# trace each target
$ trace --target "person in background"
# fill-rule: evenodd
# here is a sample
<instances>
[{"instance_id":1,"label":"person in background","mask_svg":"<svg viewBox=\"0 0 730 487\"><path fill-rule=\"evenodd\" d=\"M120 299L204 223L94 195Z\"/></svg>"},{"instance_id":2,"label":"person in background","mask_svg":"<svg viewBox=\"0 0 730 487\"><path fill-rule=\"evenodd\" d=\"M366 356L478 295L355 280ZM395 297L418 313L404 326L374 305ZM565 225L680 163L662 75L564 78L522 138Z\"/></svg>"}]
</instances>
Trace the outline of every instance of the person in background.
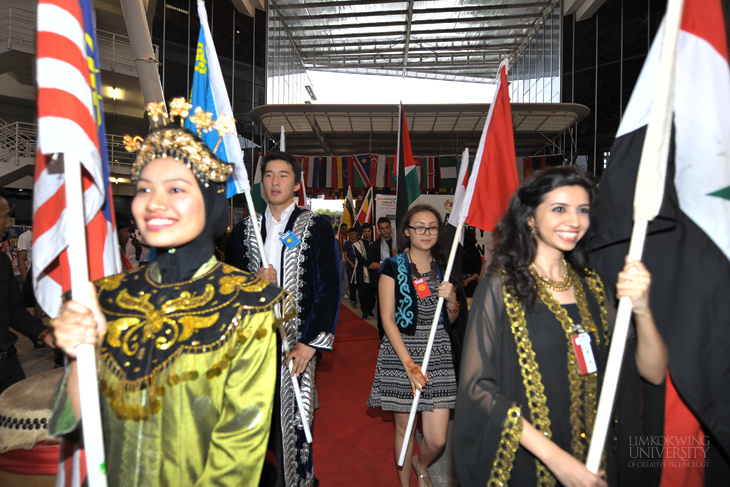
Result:
<instances>
[{"instance_id":1,"label":"person in background","mask_svg":"<svg viewBox=\"0 0 730 487\"><path fill-rule=\"evenodd\" d=\"M52 330L44 326L41 321L29 314L24 305L20 290L17 283L10 260L4 252L0 252L0 393L12 385L24 379L25 375L18 359L15 344L18 337L10 331L11 327L26 336L35 343L40 341L45 346L55 348ZM11 223L11 212L8 194L4 189L0 189L0 240L6 238L8 229Z\"/></svg>"},{"instance_id":2,"label":"person in background","mask_svg":"<svg viewBox=\"0 0 730 487\"><path fill-rule=\"evenodd\" d=\"M131 208L142 234L157 253L157 259L149 265L98 280L90 289L91 310L76 301L67 301L53 326L59 345L69 356L69 365L50 418L49 429L53 435L78 435L86 419L81 417L76 348L83 343L97 346L101 415L105 441L106 479L110 487L142 486L149 487L185 486L258 487L270 430L278 352L276 347L277 309L288 309L287 293L261 279L220 262L214 257L213 237L226 233L229 213L224 184L233 167L219 159L197 135L179 126L174 119L185 99L170 102L170 124L155 129L142 141L125 136L128 151L137 153L131 171L137 189Z\"/></svg>"},{"instance_id":3,"label":"person in background","mask_svg":"<svg viewBox=\"0 0 730 487\"><path fill-rule=\"evenodd\" d=\"M134 221L130 219L130 224L128 232L129 236L126 244L122 246L122 249L124 254L132 267L135 268L139 266L139 260L137 259L137 255L142 252L138 252L138 247L135 245L138 240L138 233L136 225Z\"/></svg>"},{"instance_id":4,"label":"person in background","mask_svg":"<svg viewBox=\"0 0 730 487\"><path fill-rule=\"evenodd\" d=\"M120 250L120 255L123 271L135 268L134 267L126 256L124 250L130 239L130 234L131 220L126 214L116 211L115 215L117 234Z\"/></svg>"},{"instance_id":5,"label":"person in background","mask_svg":"<svg viewBox=\"0 0 730 487\"><path fill-rule=\"evenodd\" d=\"M371 244L368 248L368 267L371 277L371 288L373 307L375 307L375 300L379 298L379 286L380 270L382 263L396 253L396 242L392 235L392 227L389 219L383 216L377 220L377 224L380 237ZM377 322L380 339L383 339L384 333L379 306L377 312Z\"/></svg>"},{"instance_id":6,"label":"person in background","mask_svg":"<svg viewBox=\"0 0 730 487\"><path fill-rule=\"evenodd\" d=\"M464 234L464 250L462 262L462 284L467 297L472 297L475 290L479 282L482 268L482 257L477 246L476 233L474 227L466 227Z\"/></svg>"},{"instance_id":7,"label":"person in background","mask_svg":"<svg viewBox=\"0 0 730 487\"><path fill-rule=\"evenodd\" d=\"M608 472L591 473L585 466L615 315L615 298L630 297L636 327L627 346L626 363L652 384L663 383L667 369L667 350L657 329L649 305L650 275L641 262L627 262L619 274L615 295L596 272L587 267L587 243L591 226L591 194L594 182L574 166L545 170L523 184L513 195L504 216L496 228L494 258L486 275L475 292L464 342L454 428L455 461L461 486L507 485L522 486L546 485L599 486L615 485L614 447L608 441L605 453ZM613 417L609 437L619 436L631 419ZM617 468L630 468L625 462Z\"/></svg>"},{"instance_id":8,"label":"person in background","mask_svg":"<svg viewBox=\"0 0 730 487\"><path fill-rule=\"evenodd\" d=\"M455 406L457 385L449 332L452 324L458 317L460 308L453 283L443 280L446 264L442 234L443 223L437 210L427 205L413 205L398 225L398 248L405 251L385 260L382 265L379 286L380 309L385 335L381 342L372 390L367 403L369 407L380 407L385 411L393 411L395 421L394 452L400 487L410 486L411 465L418 477L420 487L433 486L427 469L443 452L446 442L450 411ZM397 466L405 435L415 390L422 391L417 410L421 413L423 438L419 446L419 456L413 456L413 435L405 440L409 444L403 468ZM445 299L433 344L426 376L422 374L421 369L439 297Z\"/></svg>"},{"instance_id":9,"label":"person in background","mask_svg":"<svg viewBox=\"0 0 730 487\"><path fill-rule=\"evenodd\" d=\"M276 384L280 408L276 413L272 428L272 448L275 454L277 475L271 485L291 487L310 487L318 484L315 474L312 445L307 443L294 393L291 376L297 376L310 428L313 424L317 398L315 379L316 365L323 351L330 351L334 344L341 294L340 257L332 225L326 218L296 205L293 194L300 189L301 168L295 156L282 152L274 152L262 157L262 188L268 202L266 210L259 218L264 249L258 246L250 217L238 222L230 235L226 255L230 262L238 268L248 271L290 291L299 315L284 324L290 351L279 366ZM260 256L264 252L270 266L264 269Z\"/></svg>"},{"instance_id":10,"label":"person in background","mask_svg":"<svg viewBox=\"0 0 730 487\"><path fill-rule=\"evenodd\" d=\"M356 257L354 249L354 244L359 241L357 231L355 228L350 228L348 232L348 240L344 242L343 249L343 256L345 259L345 267L349 291L350 300L353 307L357 307L357 300L356 296L358 285L357 287L358 282L355 275L356 261Z\"/></svg>"},{"instance_id":11,"label":"person in background","mask_svg":"<svg viewBox=\"0 0 730 487\"><path fill-rule=\"evenodd\" d=\"M340 256L340 263L342 283L341 282L342 294L342 299L354 299L354 297L349 295L349 286L347 280L347 264L344 253L344 247L345 243L348 239L348 225L344 222L340 224L339 230L336 235Z\"/></svg>"},{"instance_id":12,"label":"person in background","mask_svg":"<svg viewBox=\"0 0 730 487\"><path fill-rule=\"evenodd\" d=\"M363 319L374 316L373 309L375 305L371 285L371 281L376 273L372 273L368 267L368 249L372 242L372 226L369 222L362 225L362 239L357 242L353 245L356 261L356 268L355 273L357 281L357 287Z\"/></svg>"},{"instance_id":13,"label":"person in background","mask_svg":"<svg viewBox=\"0 0 730 487\"><path fill-rule=\"evenodd\" d=\"M32 263L32 240L33 236L32 229L29 229L21 234L18 238L17 247L17 252L18 268L20 272L23 284L25 282L29 275L28 271Z\"/></svg>"}]
</instances>

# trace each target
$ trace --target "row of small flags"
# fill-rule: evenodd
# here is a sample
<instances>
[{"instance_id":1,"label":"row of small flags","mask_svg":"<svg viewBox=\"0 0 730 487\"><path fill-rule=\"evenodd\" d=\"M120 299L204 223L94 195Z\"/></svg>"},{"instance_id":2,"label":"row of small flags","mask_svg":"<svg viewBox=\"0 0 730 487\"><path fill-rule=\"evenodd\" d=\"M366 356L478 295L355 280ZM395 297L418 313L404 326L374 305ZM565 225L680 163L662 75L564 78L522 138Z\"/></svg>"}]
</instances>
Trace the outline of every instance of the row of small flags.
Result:
<instances>
[{"instance_id":1,"label":"row of small flags","mask_svg":"<svg viewBox=\"0 0 730 487\"><path fill-rule=\"evenodd\" d=\"M303 181L307 189L314 188L324 188L341 189L346 191L349 186L354 189L374 187L381 188L396 188L395 166L396 158L391 155L369 154L358 154L360 155L323 157L305 156L296 156L303 170ZM432 191L451 192L455 189L458 170L461 163L460 155L450 155L446 156L433 156L413 157L417 168L418 181L422 191Z\"/></svg>"}]
</instances>

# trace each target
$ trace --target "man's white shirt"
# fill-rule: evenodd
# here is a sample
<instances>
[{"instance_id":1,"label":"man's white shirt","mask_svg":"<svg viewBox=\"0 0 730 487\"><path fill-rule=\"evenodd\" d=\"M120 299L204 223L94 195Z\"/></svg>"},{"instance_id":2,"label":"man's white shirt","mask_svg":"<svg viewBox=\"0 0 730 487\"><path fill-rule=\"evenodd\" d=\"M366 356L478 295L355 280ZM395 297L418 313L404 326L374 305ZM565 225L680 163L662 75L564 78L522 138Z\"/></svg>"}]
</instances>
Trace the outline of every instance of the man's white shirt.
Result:
<instances>
[{"instance_id":1,"label":"man's white shirt","mask_svg":"<svg viewBox=\"0 0 730 487\"><path fill-rule=\"evenodd\" d=\"M283 244L280 238L285 231L287 223L296 205L293 200L291 204L282 212L280 221L276 221L271 212L268 205L265 211L266 231L267 238L264 243L265 253L269 263L276 269L277 284L281 285L280 267L281 265L281 256Z\"/></svg>"}]
</instances>

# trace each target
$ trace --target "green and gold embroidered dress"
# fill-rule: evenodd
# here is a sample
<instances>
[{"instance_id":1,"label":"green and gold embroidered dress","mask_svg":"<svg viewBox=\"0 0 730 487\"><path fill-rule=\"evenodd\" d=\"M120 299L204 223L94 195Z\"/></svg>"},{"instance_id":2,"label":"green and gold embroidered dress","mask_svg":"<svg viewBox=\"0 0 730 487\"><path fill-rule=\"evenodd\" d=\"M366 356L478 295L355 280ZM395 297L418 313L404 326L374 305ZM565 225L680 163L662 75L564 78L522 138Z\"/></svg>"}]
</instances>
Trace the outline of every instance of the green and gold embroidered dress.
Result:
<instances>
[{"instance_id":1,"label":"green and gold embroidered dress","mask_svg":"<svg viewBox=\"0 0 730 487\"><path fill-rule=\"evenodd\" d=\"M98 364L108 481L110 486L258 486L270 429L277 362L275 331L289 304L287 293L254 276L217 261L213 257L187 281L165 285L161 284L156 264L102 279L97 284L99 305L107 320L108 330L101 348ZM53 434L66 434L74 430L76 423L63 389L58 397L51 424Z\"/></svg>"}]
</instances>

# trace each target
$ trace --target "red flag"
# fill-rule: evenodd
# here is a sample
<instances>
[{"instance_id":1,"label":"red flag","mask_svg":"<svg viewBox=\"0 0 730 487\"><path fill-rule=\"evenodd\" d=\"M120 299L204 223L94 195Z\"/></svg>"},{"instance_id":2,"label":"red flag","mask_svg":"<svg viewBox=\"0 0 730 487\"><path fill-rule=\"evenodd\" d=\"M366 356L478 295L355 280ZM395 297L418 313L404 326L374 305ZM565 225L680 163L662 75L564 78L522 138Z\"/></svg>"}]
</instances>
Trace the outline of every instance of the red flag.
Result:
<instances>
[{"instance_id":1,"label":"red flag","mask_svg":"<svg viewBox=\"0 0 730 487\"><path fill-rule=\"evenodd\" d=\"M305 185L306 182L304 169L301 175L301 179L299 192L298 197L298 206L303 209L307 209L307 203Z\"/></svg>"},{"instance_id":2,"label":"red flag","mask_svg":"<svg viewBox=\"0 0 730 487\"><path fill-rule=\"evenodd\" d=\"M468 225L492 232L507 206L510 198L519 185L519 181L517 173L512 120L505 63L501 68L494 100L490 108L472 170L460 215Z\"/></svg>"}]
</instances>

